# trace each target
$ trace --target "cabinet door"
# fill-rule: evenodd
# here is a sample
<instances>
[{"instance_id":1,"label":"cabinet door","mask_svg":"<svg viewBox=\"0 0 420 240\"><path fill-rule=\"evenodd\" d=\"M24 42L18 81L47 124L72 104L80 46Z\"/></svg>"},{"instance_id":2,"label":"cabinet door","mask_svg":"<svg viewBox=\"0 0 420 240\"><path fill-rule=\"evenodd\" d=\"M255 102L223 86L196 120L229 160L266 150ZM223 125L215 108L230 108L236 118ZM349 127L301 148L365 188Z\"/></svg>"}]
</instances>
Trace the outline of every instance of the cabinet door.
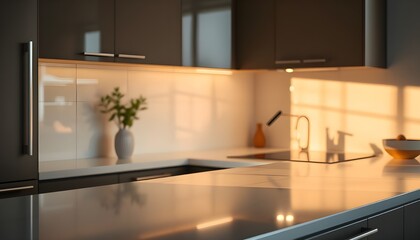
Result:
<instances>
[{"instance_id":1,"label":"cabinet door","mask_svg":"<svg viewBox=\"0 0 420 240\"><path fill-rule=\"evenodd\" d=\"M221 68L232 68L234 65L232 41L233 41L232 26L232 0L182 0L182 65L187 66Z\"/></svg>"},{"instance_id":2,"label":"cabinet door","mask_svg":"<svg viewBox=\"0 0 420 240\"><path fill-rule=\"evenodd\" d=\"M420 201L416 201L416 202L409 204L404 207L404 239L407 240L416 240L420 239Z\"/></svg>"},{"instance_id":3,"label":"cabinet door","mask_svg":"<svg viewBox=\"0 0 420 240\"><path fill-rule=\"evenodd\" d=\"M58 179L40 181L39 186L39 193L44 193L51 192L68 190L99 186L106 185L114 184L118 183L118 174L105 174L103 175L98 175L78 177Z\"/></svg>"},{"instance_id":4,"label":"cabinet door","mask_svg":"<svg viewBox=\"0 0 420 240\"><path fill-rule=\"evenodd\" d=\"M2 34L0 39L0 108L2 113L0 120L0 183L13 182L38 179L37 111L37 57L37 0L10 0L0 2L0 29ZM32 187L24 185L17 186L6 186L7 189L18 187Z\"/></svg>"},{"instance_id":5,"label":"cabinet door","mask_svg":"<svg viewBox=\"0 0 420 240\"><path fill-rule=\"evenodd\" d=\"M181 0L116 0L116 41L115 50L117 55L116 62L126 62L170 65L181 65Z\"/></svg>"},{"instance_id":6,"label":"cabinet door","mask_svg":"<svg viewBox=\"0 0 420 240\"><path fill-rule=\"evenodd\" d=\"M236 61L238 69L271 69L275 68L275 0L242 0L236 2L236 54L237 58Z\"/></svg>"},{"instance_id":7,"label":"cabinet door","mask_svg":"<svg viewBox=\"0 0 420 240\"><path fill-rule=\"evenodd\" d=\"M39 13L39 22L40 58L61 59L99 61L114 61L114 0L40 0Z\"/></svg>"},{"instance_id":8,"label":"cabinet door","mask_svg":"<svg viewBox=\"0 0 420 240\"><path fill-rule=\"evenodd\" d=\"M152 179L161 178L179 175L186 174L188 173L186 168L182 166L178 167L173 167L156 169L137 171L121 173L119 176L119 181L120 183L127 182L140 181Z\"/></svg>"},{"instance_id":9,"label":"cabinet door","mask_svg":"<svg viewBox=\"0 0 420 240\"><path fill-rule=\"evenodd\" d=\"M146 170L129 172L121 173L119 176L119 183L126 182L139 181L160 178L174 176L186 174L196 173L208 171L218 170L221 168L206 167L187 165L185 166L171 167L155 169Z\"/></svg>"},{"instance_id":10,"label":"cabinet door","mask_svg":"<svg viewBox=\"0 0 420 240\"><path fill-rule=\"evenodd\" d=\"M359 236L365 233L366 231L367 226L367 222L366 220L363 220L353 223L334 229L314 236L308 237L303 238L303 239L308 240L329 240L346 239L355 238L353 237Z\"/></svg>"},{"instance_id":11,"label":"cabinet door","mask_svg":"<svg viewBox=\"0 0 420 240\"><path fill-rule=\"evenodd\" d=\"M39 239L36 233L39 226L38 224L38 207L37 202L34 196L23 196L25 197L20 197L5 199L0 199L0 239L10 240L15 239L24 240L35 239Z\"/></svg>"},{"instance_id":12,"label":"cabinet door","mask_svg":"<svg viewBox=\"0 0 420 240\"><path fill-rule=\"evenodd\" d=\"M319 0L315 1L311 0L276 0L276 64L278 68L287 67L312 67L345 66L356 66L364 64L364 0Z\"/></svg>"},{"instance_id":13,"label":"cabinet door","mask_svg":"<svg viewBox=\"0 0 420 240\"><path fill-rule=\"evenodd\" d=\"M404 212L402 207L400 207L380 214L372 217L368 218L368 229L378 229L378 232L368 237L369 240L387 240L404 239Z\"/></svg>"}]
</instances>

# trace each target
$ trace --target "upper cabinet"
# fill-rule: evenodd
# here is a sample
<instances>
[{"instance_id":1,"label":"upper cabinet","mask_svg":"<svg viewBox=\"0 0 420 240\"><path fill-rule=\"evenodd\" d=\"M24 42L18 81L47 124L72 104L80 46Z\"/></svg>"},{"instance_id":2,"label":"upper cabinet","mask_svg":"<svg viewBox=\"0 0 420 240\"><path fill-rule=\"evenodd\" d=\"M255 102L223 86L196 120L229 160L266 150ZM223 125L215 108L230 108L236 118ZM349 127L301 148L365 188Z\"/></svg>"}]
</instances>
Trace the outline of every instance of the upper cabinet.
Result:
<instances>
[{"instance_id":1,"label":"upper cabinet","mask_svg":"<svg viewBox=\"0 0 420 240\"><path fill-rule=\"evenodd\" d=\"M46 0L40 0L40 57L44 58L77 60L130 62L152 64L181 65L181 0Z\"/></svg>"},{"instance_id":2,"label":"upper cabinet","mask_svg":"<svg viewBox=\"0 0 420 240\"><path fill-rule=\"evenodd\" d=\"M193 66L219 68L233 68L233 51L232 42L233 38L232 17L232 0L182 0L182 66Z\"/></svg>"},{"instance_id":3,"label":"upper cabinet","mask_svg":"<svg viewBox=\"0 0 420 240\"><path fill-rule=\"evenodd\" d=\"M274 69L275 67L275 0L239 0L236 5L236 55L237 67L240 69Z\"/></svg>"},{"instance_id":4,"label":"upper cabinet","mask_svg":"<svg viewBox=\"0 0 420 240\"><path fill-rule=\"evenodd\" d=\"M363 66L386 67L385 20L385 0L242 0L238 1L228 0L40 0L40 57L45 58L121 62L200 67L248 69L274 69L320 67L352 67Z\"/></svg>"},{"instance_id":5,"label":"upper cabinet","mask_svg":"<svg viewBox=\"0 0 420 240\"><path fill-rule=\"evenodd\" d=\"M264 68L268 69L279 68L334 67L370 66L375 67L385 67L386 63L385 26L385 0L345 0L341 1L327 0L245 0L238 2L238 12L237 16L238 26L238 58L239 68ZM247 23L252 27L248 28L240 22L250 22L249 18L257 20L253 23ZM248 14L253 8L257 11ZM273 25L265 25L272 22L276 23ZM272 10L268 10L270 6Z\"/></svg>"},{"instance_id":6,"label":"upper cabinet","mask_svg":"<svg viewBox=\"0 0 420 240\"><path fill-rule=\"evenodd\" d=\"M115 44L116 61L121 62L130 62L154 64L177 65L181 65L181 0L116 0L116 46Z\"/></svg>"},{"instance_id":7,"label":"upper cabinet","mask_svg":"<svg viewBox=\"0 0 420 240\"><path fill-rule=\"evenodd\" d=\"M114 0L39 0L39 54L41 58L80 60L101 61L114 61Z\"/></svg>"}]
</instances>

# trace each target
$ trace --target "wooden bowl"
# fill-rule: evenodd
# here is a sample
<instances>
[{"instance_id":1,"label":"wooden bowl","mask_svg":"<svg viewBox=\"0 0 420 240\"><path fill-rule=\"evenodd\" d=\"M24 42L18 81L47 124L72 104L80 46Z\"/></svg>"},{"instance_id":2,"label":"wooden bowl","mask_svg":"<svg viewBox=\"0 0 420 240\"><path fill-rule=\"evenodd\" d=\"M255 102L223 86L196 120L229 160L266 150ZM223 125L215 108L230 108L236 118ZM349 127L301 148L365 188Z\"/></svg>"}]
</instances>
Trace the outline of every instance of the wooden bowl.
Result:
<instances>
[{"instance_id":1,"label":"wooden bowl","mask_svg":"<svg viewBox=\"0 0 420 240\"><path fill-rule=\"evenodd\" d=\"M396 159L413 159L420 155L420 140L413 140L409 139L405 140L389 139L384 139L383 142L383 146L386 152Z\"/></svg>"}]
</instances>

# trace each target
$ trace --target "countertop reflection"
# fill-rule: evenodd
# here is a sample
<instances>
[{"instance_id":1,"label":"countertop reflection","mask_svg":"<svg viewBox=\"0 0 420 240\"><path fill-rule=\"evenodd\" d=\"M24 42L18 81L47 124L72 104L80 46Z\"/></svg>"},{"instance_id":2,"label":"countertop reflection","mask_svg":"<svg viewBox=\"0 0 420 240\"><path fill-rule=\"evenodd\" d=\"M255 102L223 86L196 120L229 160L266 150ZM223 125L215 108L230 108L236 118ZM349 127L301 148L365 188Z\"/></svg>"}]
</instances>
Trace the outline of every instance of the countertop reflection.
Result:
<instances>
[{"instance_id":1,"label":"countertop reflection","mask_svg":"<svg viewBox=\"0 0 420 240\"><path fill-rule=\"evenodd\" d=\"M386 154L378 157L336 164L315 164L296 162L279 162L255 166L243 167L137 182L43 194L33 196L31 201L26 209L33 209L33 214L22 213L23 218L32 218L33 226L26 229L34 229L32 239L200 239L242 239L247 238L260 239L270 235L280 239L292 239L345 223L352 220L360 219L403 204L420 199L420 166L417 159L402 161L390 159ZM21 201L22 197L11 199L0 199L0 206L6 207L16 201ZM8 221L9 216L0 213L0 220L3 224ZM206 161L199 158L189 158L190 163ZM225 160L225 157L213 156L205 159L216 159ZM0 230L0 239L5 239Z\"/></svg>"},{"instance_id":2,"label":"countertop reflection","mask_svg":"<svg viewBox=\"0 0 420 240\"><path fill-rule=\"evenodd\" d=\"M358 207L397 195L391 192L380 192L350 191L343 195L341 191L334 191L322 192L315 190L301 190L211 186L199 186L153 183L129 183L115 185L45 194L39 195L39 239L242 239L252 237L294 225L307 222ZM323 202L319 202L319 198L326 198ZM369 209L365 209L363 213L369 213Z\"/></svg>"}]
</instances>

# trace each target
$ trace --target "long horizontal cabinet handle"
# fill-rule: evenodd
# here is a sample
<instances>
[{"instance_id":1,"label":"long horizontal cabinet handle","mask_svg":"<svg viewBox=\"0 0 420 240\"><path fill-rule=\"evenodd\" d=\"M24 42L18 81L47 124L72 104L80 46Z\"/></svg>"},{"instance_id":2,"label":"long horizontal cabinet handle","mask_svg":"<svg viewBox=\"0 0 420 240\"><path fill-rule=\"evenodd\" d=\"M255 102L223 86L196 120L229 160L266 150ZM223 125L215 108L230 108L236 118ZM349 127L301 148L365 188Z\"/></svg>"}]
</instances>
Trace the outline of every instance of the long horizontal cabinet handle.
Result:
<instances>
[{"instance_id":1,"label":"long horizontal cabinet handle","mask_svg":"<svg viewBox=\"0 0 420 240\"><path fill-rule=\"evenodd\" d=\"M348 239L349 240L357 240L362 239L366 237L374 234L378 232L379 231L376 227L375 229L372 229L368 231L362 233L358 235Z\"/></svg>"},{"instance_id":2,"label":"long horizontal cabinet handle","mask_svg":"<svg viewBox=\"0 0 420 240\"><path fill-rule=\"evenodd\" d=\"M167 177L172 176L172 174L168 173L164 174L162 174L154 175L150 176L140 177L135 178L135 182L136 181L148 180L153 179Z\"/></svg>"},{"instance_id":3,"label":"long horizontal cabinet handle","mask_svg":"<svg viewBox=\"0 0 420 240\"><path fill-rule=\"evenodd\" d=\"M0 189L0 193L3 192L7 192L18 191L32 189L35 187L32 185L28 185L30 186L25 186L12 188Z\"/></svg>"},{"instance_id":4,"label":"long horizontal cabinet handle","mask_svg":"<svg viewBox=\"0 0 420 240\"><path fill-rule=\"evenodd\" d=\"M305 59L304 58L303 63L324 63L328 60L324 59Z\"/></svg>"},{"instance_id":5,"label":"long horizontal cabinet handle","mask_svg":"<svg viewBox=\"0 0 420 240\"><path fill-rule=\"evenodd\" d=\"M303 61L299 60L277 60L276 59L275 64L299 64Z\"/></svg>"},{"instance_id":6,"label":"long horizontal cabinet handle","mask_svg":"<svg viewBox=\"0 0 420 240\"><path fill-rule=\"evenodd\" d=\"M146 56L142 55L138 55L126 54L117 54L117 57L124 58L139 59L146 59Z\"/></svg>"},{"instance_id":7,"label":"long horizontal cabinet handle","mask_svg":"<svg viewBox=\"0 0 420 240\"><path fill-rule=\"evenodd\" d=\"M93 52L84 52L83 55L88 56L103 57L115 57L115 54L111 53L103 53L97 52L99 53Z\"/></svg>"},{"instance_id":8,"label":"long horizontal cabinet handle","mask_svg":"<svg viewBox=\"0 0 420 240\"><path fill-rule=\"evenodd\" d=\"M276 59L275 64L293 64L310 63L323 63L327 62L327 59L323 58L318 58L320 59L308 59L298 60L300 59L294 60L277 60Z\"/></svg>"}]
</instances>

